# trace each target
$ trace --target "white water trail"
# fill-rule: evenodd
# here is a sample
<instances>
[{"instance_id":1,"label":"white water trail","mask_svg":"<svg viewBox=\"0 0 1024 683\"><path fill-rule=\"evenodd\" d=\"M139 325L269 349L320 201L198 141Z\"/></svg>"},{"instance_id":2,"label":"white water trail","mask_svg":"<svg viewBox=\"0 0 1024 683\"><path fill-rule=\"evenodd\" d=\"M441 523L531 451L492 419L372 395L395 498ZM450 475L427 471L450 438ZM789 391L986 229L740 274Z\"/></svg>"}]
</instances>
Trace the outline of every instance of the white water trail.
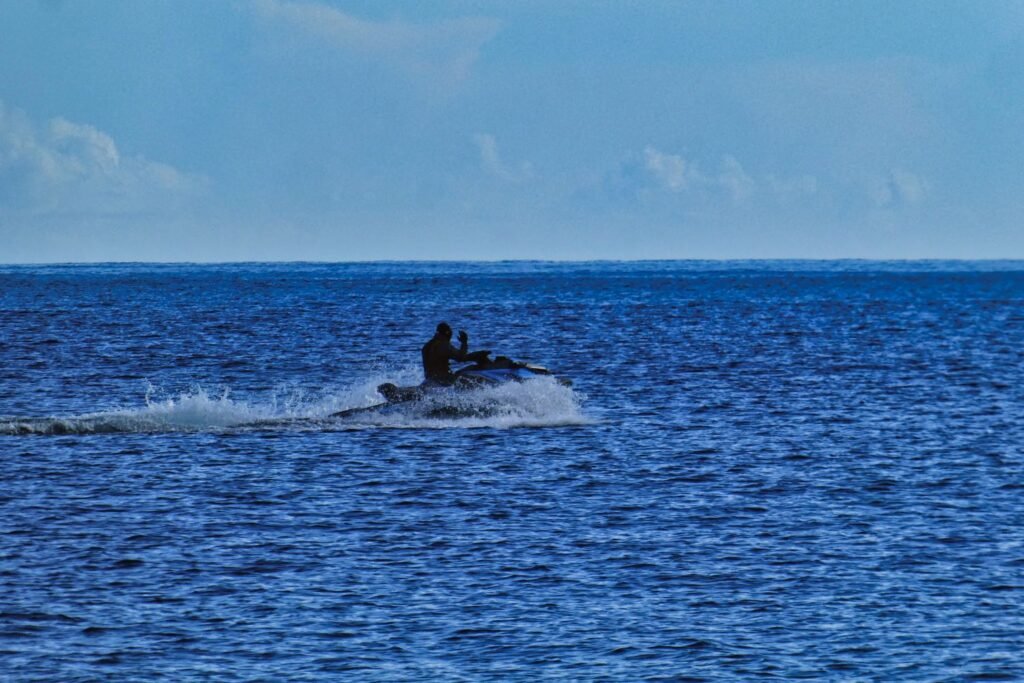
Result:
<instances>
[{"instance_id":1,"label":"white water trail","mask_svg":"<svg viewBox=\"0 0 1024 683\"><path fill-rule=\"evenodd\" d=\"M337 412L381 404L385 399L375 390L380 383L413 384L419 379L415 368L366 376L350 385L312 391L299 387L280 387L267 396L236 397L227 387L212 393L199 386L171 397L157 398L162 392L152 384L146 387L143 406L122 408L65 417L0 417L0 435L189 432L293 428L331 430L374 428L497 428L581 425L593 422L582 410L583 396L547 377L462 392L442 392L421 402L391 407L379 414L370 412L347 418L331 417Z\"/></svg>"}]
</instances>

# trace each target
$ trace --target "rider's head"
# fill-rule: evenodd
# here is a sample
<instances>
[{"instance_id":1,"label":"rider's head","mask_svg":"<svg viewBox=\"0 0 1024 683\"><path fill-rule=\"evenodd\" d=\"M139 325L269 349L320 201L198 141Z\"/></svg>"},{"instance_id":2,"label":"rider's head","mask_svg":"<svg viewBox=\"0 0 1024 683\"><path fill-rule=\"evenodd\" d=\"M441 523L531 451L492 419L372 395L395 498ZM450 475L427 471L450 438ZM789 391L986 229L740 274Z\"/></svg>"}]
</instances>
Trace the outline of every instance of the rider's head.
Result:
<instances>
[{"instance_id":1,"label":"rider's head","mask_svg":"<svg viewBox=\"0 0 1024 683\"><path fill-rule=\"evenodd\" d=\"M437 325L436 332L437 334L450 339L453 333L452 329L447 322L442 322Z\"/></svg>"}]
</instances>

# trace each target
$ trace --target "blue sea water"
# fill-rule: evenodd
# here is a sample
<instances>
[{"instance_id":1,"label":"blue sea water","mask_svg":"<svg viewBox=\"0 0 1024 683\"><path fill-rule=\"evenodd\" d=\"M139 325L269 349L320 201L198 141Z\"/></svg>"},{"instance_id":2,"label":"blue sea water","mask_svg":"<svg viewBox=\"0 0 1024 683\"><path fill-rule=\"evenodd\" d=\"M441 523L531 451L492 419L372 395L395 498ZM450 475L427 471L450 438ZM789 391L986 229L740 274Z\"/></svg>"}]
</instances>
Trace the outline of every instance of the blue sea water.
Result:
<instances>
[{"instance_id":1,"label":"blue sea water","mask_svg":"<svg viewBox=\"0 0 1024 683\"><path fill-rule=\"evenodd\" d=\"M205 680L1019 680L1024 670L1024 262L683 262L558 264L517 263L0 266L0 679L12 681ZM335 420L335 411L373 404L379 382L419 382L419 348L442 318L470 332L471 345L544 365L575 382L571 389L543 379L474 395L489 411L463 418L409 412Z\"/></svg>"}]
</instances>

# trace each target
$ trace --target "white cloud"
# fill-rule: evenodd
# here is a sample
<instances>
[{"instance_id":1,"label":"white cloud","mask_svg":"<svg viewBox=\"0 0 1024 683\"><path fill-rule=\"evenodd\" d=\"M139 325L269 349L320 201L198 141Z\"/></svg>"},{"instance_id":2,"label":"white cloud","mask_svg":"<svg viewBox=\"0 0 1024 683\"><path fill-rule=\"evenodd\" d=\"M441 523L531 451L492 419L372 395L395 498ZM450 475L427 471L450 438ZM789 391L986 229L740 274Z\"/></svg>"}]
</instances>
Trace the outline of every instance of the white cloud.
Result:
<instances>
[{"instance_id":1,"label":"white cloud","mask_svg":"<svg viewBox=\"0 0 1024 683\"><path fill-rule=\"evenodd\" d=\"M737 202L747 199L754 192L756 184L752 178L747 174L739 162L733 157L728 155L723 158L721 171L716 180L718 185L727 190L733 200Z\"/></svg>"},{"instance_id":2,"label":"white cloud","mask_svg":"<svg viewBox=\"0 0 1024 683\"><path fill-rule=\"evenodd\" d=\"M648 145L644 152L645 167L666 189L676 192L687 189L693 180L699 180L703 177L680 156L664 153Z\"/></svg>"},{"instance_id":3,"label":"white cloud","mask_svg":"<svg viewBox=\"0 0 1024 683\"><path fill-rule=\"evenodd\" d=\"M649 145L644 151L644 167L662 188L675 193L693 190L716 192L724 192L735 202L740 202L749 198L755 191L757 184L734 157L727 155L723 157L720 170L717 174L704 174L695 163L686 160L681 156L663 152Z\"/></svg>"},{"instance_id":4,"label":"white cloud","mask_svg":"<svg viewBox=\"0 0 1024 683\"><path fill-rule=\"evenodd\" d=\"M328 45L344 51L390 62L410 71L436 79L457 82L466 77L478 57L481 47L498 33L499 25L496 20L484 18L458 18L427 25L419 25L396 21L378 22L361 19L322 3L285 0L252 0L251 7L259 17L316 38Z\"/></svg>"},{"instance_id":5,"label":"white cloud","mask_svg":"<svg viewBox=\"0 0 1024 683\"><path fill-rule=\"evenodd\" d=\"M651 190L670 195L677 195L690 204L701 203L705 206L748 205L753 201L768 202L781 206L800 207L811 210L820 209L840 195L859 195L861 202L866 195L872 209L891 210L916 206L925 202L932 190L929 182L918 174L899 167L874 176L866 175L852 184L833 181L824 184L814 175L765 175L754 178L735 157L728 155L722 157L717 170L712 172L680 155L664 152L652 146L644 148L641 164L625 163L611 183L606 182L606 189L610 194L625 198L652 197Z\"/></svg>"},{"instance_id":6,"label":"white cloud","mask_svg":"<svg viewBox=\"0 0 1024 683\"><path fill-rule=\"evenodd\" d=\"M0 209L15 209L35 212L72 211L114 213L150 210L169 201L193 194L204 186L204 180L179 172L171 166L137 157L123 157L111 136L93 126L56 118L41 126L35 125L23 111L5 106L0 100Z\"/></svg>"},{"instance_id":7,"label":"white cloud","mask_svg":"<svg viewBox=\"0 0 1024 683\"><path fill-rule=\"evenodd\" d=\"M478 147L483 168L491 174L504 180L512 182L521 182L530 179L533 173L532 166L529 162L523 162L518 169L511 168L504 163L499 155L496 139L492 134L478 133L472 137Z\"/></svg>"},{"instance_id":8,"label":"white cloud","mask_svg":"<svg viewBox=\"0 0 1024 683\"><path fill-rule=\"evenodd\" d=\"M869 184L868 192L873 203L879 208L894 208L919 204L923 201L930 189L929 183L921 177L904 169L894 168L887 175L873 179Z\"/></svg>"}]
</instances>

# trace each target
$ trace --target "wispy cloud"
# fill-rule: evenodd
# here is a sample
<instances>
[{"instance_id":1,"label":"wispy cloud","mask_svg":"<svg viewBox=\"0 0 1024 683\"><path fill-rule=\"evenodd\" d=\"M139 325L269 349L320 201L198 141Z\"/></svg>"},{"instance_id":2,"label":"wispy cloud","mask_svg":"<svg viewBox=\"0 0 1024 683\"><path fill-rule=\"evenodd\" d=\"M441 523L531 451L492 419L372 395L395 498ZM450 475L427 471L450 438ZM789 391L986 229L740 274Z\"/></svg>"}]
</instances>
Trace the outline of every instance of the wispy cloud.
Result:
<instances>
[{"instance_id":1,"label":"wispy cloud","mask_svg":"<svg viewBox=\"0 0 1024 683\"><path fill-rule=\"evenodd\" d=\"M517 183L527 180L533 176L532 165L528 162L522 162L518 168L513 168L505 164L502 160L499 153L496 139L492 134L478 133L472 137L478 148L482 167L489 173L504 180Z\"/></svg>"},{"instance_id":2,"label":"wispy cloud","mask_svg":"<svg viewBox=\"0 0 1024 683\"><path fill-rule=\"evenodd\" d=\"M150 210L157 204L192 195L203 188L205 180L180 172L171 166L139 157L123 157L111 136L91 125L55 118L42 125L37 125L21 110L8 107L0 100L0 209L26 210L38 213L57 211L95 211L110 213Z\"/></svg>"},{"instance_id":3,"label":"wispy cloud","mask_svg":"<svg viewBox=\"0 0 1024 683\"><path fill-rule=\"evenodd\" d=\"M777 210L815 211L832 195L818 177L809 174L755 173L733 155L725 154L713 163L687 157L649 144L639 153L631 153L614 169L602 175L597 183L580 187L573 194L576 201L637 211L662 210L693 212L701 212L706 215L762 210L766 215Z\"/></svg>"},{"instance_id":4,"label":"wispy cloud","mask_svg":"<svg viewBox=\"0 0 1024 683\"><path fill-rule=\"evenodd\" d=\"M644 160L646 169L662 186L671 191L678 192L686 189L695 182L699 182L702 177L697 170L680 156L662 152L649 146L644 151Z\"/></svg>"},{"instance_id":5,"label":"wispy cloud","mask_svg":"<svg viewBox=\"0 0 1024 683\"><path fill-rule=\"evenodd\" d=\"M898 168L893 168L886 175L874 178L869 184L868 192L871 199L876 207L889 209L909 206L921 203L925 198L930 189L928 182L917 174Z\"/></svg>"},{"instance_id":6,"label":"wispy cloud","mask_svg":"<svg viewBox=\"0 0 1024 683\"><path fill-rule=\"evenodd\" d=\"M722 159L721 170L714 180L718 186L726 190L735 202L743 201L752 195L757 184L746 172L740 163L733 156L727 155Z\"/></svg>"},{"instance_id":7,"label":"wispy cloud","mask_svg":"<svg viewBox=\"0 0 1024 683\"><path fill-rule=\"evenodd\" d=\"M723 156L718 173L705 174L694 162L686 161L682 156L663 152L649 145L644 151L644 163L646 169L661 187L672 192L682 192L690 190L715 191L723 192L736 202L742 201L753 195L757 184L734 157L727 155Z\"/></svg>"},{"instance_id":8,"label":"wispy cloud","mask_svg":"<svg viewBox=\"0 0 1024 683\"><path fill-rule=\"evenodd\" d=\"M252 0L249 7L264 20L314 38L331 47L347 52L385 61L417 74L437 80L457 82L465 78L478 58L482 46L494 37L499 29L499 23L494 19L470 17L452 19L432 24L414 24L396 21L380 22L361 19L323 3L286 0Z\"/></svg>"}]
</instances>

